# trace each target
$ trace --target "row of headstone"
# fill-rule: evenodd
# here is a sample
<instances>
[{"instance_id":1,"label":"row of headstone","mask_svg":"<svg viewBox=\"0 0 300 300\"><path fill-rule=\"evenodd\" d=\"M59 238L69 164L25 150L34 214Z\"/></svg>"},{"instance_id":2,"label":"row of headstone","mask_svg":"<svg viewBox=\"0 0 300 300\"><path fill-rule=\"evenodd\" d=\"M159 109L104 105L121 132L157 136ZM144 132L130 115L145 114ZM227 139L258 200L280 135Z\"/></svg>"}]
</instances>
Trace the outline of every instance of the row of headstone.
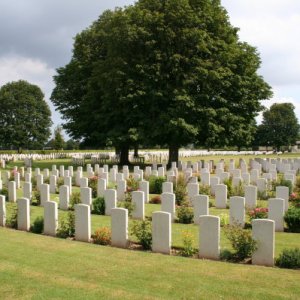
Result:
<instances>
[{"instance_id":1,"label":"row of headstone","mask_svg":"<svg viewBox=\"0 0 300 300\"><path fill-rule=\"evenodd\" d=\"M252 221L252 227L253 237L257 242L257 250L253 253L252 260L252 264L273 266L274 262L274 242L275 222L271 220L258 219ZM198 219L199 227L199 258L219 259L220 251L220 218L216 216L202 215ZM170 254L171 250L172 236L172 230L171 223L172 217L170 213L162 211L152 213L152 250L159 253ZM111 240L112 246L124 248L127 248L129 243L128 234L128 210L123 208L111 208ZM90 206L85 204L77 204L75 207L75 239L79 241L90 242L91 238L91 227ZM48 201L44 206L44 234L52 236L56 236L58 221L57 203L53 201ZM30 227L30 199L22 198L17 200L18 212L17 221L19 230L29 231ZM5 197L0 195L0 226L5 226L6 211L5 208Z\"/></svg>"}]
</instances>

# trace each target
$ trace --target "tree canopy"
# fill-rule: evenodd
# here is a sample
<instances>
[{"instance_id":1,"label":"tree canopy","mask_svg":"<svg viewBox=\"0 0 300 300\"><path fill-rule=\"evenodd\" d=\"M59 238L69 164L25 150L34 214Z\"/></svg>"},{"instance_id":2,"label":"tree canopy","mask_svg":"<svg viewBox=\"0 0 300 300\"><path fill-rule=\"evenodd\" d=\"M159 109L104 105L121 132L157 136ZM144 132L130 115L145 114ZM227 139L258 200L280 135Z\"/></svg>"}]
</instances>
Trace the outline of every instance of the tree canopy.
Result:
<instances>
[{"instance_id":1,"label":"tree canopy","mask_svg":"<svg viewBox=\"0 0 300 300\"><path fill-rule=\"evenodd\" d=\"M280 150L280 146L289 146L294 145L296 141L299 137L299 123L294 111L295 108L293 104L289 103L275 103L268 109L263 112L263 117L262 124L258 126L256 137L256 144L263 146L273 146L276 150Z\"/></svg>"},{"instance_id":2,"label":"tree canopy","mask_svg":"<svg viewBox=\"0 0 300 300\"><path fill-rule=\"evenodd\" d=\"M259 56L255 48L238 40L237 29L231 25L226 11L217 0L141 0L128 7L105 12L87 29L76 36L74 46L72 59L65 67L59 68L54 79L56 84L51 99L66 121L64 127L71 136L76 139L83 138L86 143L96 146L113 145L121 150L122 162L126 162L129 147L140 144L168 146L170 150L169 161L178 161L178 148L190 143L204 146L247 145L252 141L255 124L254 119L262 108L259 101L271 97L271 88L257 73L260 63Z\"/></svg>"},{"instance_id":3,"label":"tree canopy","mask_svg":"<svg viewBox=\"0 0 300 300\"><path fill-rule=\"evenodd\" d=\"M44 96L40 88L36 85L31 84L25 81L21 80L20 81L7 83L0 88L0 147L7 149L18 149L22 148L33 149L41 149L47 141L50 135L50 127L52 123L51 118L51 112L44 98Z\"/></svg>"}]
</instances>

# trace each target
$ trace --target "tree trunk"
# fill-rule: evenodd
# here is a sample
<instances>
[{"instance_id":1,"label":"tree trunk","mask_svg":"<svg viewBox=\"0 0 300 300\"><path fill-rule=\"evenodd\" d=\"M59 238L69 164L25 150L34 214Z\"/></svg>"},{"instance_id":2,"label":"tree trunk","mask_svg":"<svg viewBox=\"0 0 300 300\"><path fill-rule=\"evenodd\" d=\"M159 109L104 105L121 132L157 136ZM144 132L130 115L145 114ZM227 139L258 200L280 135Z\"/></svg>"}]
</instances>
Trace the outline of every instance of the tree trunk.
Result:
<instances>
[{"instance_id":1,"label":"tree trunk","mask_svg":"<svg viewBox=\"0 0 300 300\"><path fill-rule=\"evenodd\" d=\"M168 166L169 168L172 164L172 162L176 162L178 166L179 154L179 147L177 146L169 146L169 157Z\"/></svg>"},{"instance_id":2,"label":"tree trunk","mask_svg":"<svg viewBox=\"0 0 300 300\"><path fill-rule=\"evenodd\" d=\"M139 157L138 150L138 145L135 145L134 148L134 157L137 158Z\"/></svg>"},{"instance_id":3,"label":"tree trunk","mask_svg":"<svg viewBox=\"0 0 300 300\"><path fill-rule=\"evenodd\" d=\"M129 161L128 156L129 158L129 146L127 145L125 145L120 147L120 165L129 165Z\"/></svg>"}]
</instances>

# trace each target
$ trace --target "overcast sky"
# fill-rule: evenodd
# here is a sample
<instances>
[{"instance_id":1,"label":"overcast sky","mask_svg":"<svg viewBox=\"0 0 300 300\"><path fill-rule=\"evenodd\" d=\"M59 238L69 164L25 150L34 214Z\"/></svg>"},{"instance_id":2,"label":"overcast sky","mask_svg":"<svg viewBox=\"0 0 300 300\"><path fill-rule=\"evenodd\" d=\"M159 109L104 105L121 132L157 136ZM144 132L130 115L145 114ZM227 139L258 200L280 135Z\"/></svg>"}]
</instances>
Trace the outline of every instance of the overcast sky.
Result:
<instances>
[{"instance_id":1,"label":"overcast sky","mask_svg":"<svg viewBox=\"0 0 300 300\"><path fill-rule=\"evenodd\" d=\"M73 39L75 35L90 25L106 9L132 4L135 1L125 0L87 0L0 0L0 86L8 82L23 79L40 86L43 91L52 110L54 124L62 123L58 113L54 109L49 100L54 85L52 79L56 68L63 66L69 62L72 52ZM264 105L269 106L275 102L292 102L296 107L296 113L299 120L300 118L300 0L223 0L222 4L227 10L232 24L240 29L240 39L246 41L250 44L257 47L262 60L262 65L259 72L273 88L274 96L271 101L263 101Z\"/></svg>"}]
</instances>

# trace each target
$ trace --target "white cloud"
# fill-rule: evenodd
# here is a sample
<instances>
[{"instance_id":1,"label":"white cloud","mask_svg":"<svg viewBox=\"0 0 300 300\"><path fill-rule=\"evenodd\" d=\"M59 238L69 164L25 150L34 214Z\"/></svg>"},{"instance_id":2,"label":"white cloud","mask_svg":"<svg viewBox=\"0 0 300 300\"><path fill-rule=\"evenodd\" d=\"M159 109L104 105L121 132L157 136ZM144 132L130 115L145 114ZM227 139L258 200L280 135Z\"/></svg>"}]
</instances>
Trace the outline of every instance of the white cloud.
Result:
<instances>
[{"instance_id":1,"label":"white cloud","mask_svg":"<svg viewBox=\"0 0 300 300\"><path fill-rule=\"evenodd\" d=\"M235 26L240 28L240 38L252 45L257 47L261 55L262 65L260 72L269 83L276 86L297 84L300 85L300 39L298 38L300 25L300 0L262 0L227 0L222 2L225 8L228 10L231 22Z\"/></svg>"}]
</instances>

